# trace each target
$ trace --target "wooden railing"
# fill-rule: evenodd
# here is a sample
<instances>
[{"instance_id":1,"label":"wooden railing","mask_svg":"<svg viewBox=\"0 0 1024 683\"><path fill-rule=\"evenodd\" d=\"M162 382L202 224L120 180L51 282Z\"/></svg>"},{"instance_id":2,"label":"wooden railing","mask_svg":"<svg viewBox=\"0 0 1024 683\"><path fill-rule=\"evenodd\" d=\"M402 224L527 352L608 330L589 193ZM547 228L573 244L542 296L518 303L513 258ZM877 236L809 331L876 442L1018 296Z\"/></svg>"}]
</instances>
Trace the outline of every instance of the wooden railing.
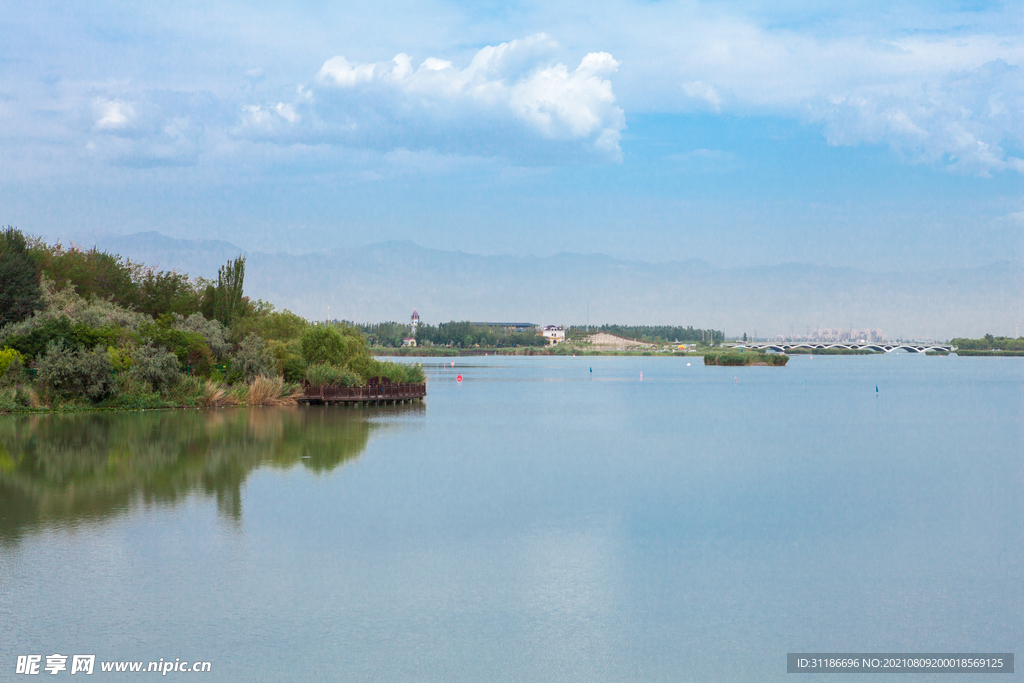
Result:
<instances>
[{"instance_id":1,"label":"wooden railing","mask_svg":"<svg viewBox=\"0 0 1024 683\"><path fill-rule=\"evenodd\" d=\"M426 394L426 384L400 383L372 383L359 387L350 387L330 385L313 386L304 381L304 389L303 398L336 401L384 401L423 398Z\"/></svg>"}]
</instances>

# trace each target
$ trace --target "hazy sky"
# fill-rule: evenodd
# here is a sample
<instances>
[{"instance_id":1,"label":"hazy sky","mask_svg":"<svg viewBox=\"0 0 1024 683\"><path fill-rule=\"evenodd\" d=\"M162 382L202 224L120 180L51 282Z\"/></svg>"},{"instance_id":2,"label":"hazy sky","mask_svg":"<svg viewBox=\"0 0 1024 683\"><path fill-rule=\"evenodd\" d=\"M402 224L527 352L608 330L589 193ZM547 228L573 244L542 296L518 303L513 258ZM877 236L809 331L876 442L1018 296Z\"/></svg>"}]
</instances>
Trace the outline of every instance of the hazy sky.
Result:
<instances>
[{"instance_id":1,"label":"hazy sky","mask_svg":"<svg viewBox=\"0 0 1024 683\"><path fill-rule=\"evenodd\" d=\"M978 265L1002 259L1024 262L1024 5L1019 2L628 2L290 2L25 2L5 1L0 24L0 222L47 236L156 230L173 237L225 239L247 249L299 252L409 238L424 246L486 254L602 253L650 262L701 257L723 267L801 262L882 270Z\"/></svg>"}]
</instances>

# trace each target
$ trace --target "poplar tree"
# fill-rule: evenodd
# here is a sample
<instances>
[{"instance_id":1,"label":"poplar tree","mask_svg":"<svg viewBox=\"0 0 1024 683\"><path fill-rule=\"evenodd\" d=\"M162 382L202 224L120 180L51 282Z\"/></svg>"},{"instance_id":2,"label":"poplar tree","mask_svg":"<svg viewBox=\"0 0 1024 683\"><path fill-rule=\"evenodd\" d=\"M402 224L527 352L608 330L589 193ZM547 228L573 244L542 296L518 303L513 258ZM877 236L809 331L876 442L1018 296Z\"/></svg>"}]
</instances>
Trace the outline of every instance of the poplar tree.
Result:
<instances>
[{"instance_id":1,"label":"poplar tree","mask_svg":"<svg viewBox=\"0 0 1024 683\"><path fill-rule=\"evenodd\" d=\"M245 264L245 256L240 256L226 264L219 269L217 286L215 291L213 317L220 321L225 327L229 327L239 312L242 305Z\"/></svg>"}]
</instances>

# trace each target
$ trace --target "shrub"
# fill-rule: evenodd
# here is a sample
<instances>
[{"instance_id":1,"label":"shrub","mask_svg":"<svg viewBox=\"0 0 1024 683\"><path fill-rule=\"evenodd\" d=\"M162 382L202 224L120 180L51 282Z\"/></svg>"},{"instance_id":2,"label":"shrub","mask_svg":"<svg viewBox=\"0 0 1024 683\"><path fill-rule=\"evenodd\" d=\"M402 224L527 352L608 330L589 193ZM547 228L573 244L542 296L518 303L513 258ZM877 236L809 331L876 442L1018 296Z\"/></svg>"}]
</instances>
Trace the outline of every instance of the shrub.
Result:
<instances>
[{"instance_id":1,"label":"shrub","mask_svg":"<svg viewBox=\"0 0 1024 683\"><path fill-rule=\"evenodd\" d=\"M232 360L232 373L239 373L242 380L248 384L260 376L269 377L276 377L276 368L275 359L268 350L263 340L255 334L250 334L241 343Z\"/></svg>"},{"instance_id":2,"label":"shrub","mask_svg":"<svg viewBox=\"0 0 1024 683\"><path fill-rule=\"evenodd\" d=\"M65 398L86 397L94 401L101 400L110 394L113 388L112 369L105 348L99 345L91 351L84 349L72 350L62 341L53 341L48 345L45 353L38 363L38 380L56 396Z\"/></svg>"},{"instance_id":3,"label":"shrub","mask_svg":"<svg viewBox=\"0 0 1024 683\"><path fill-rule=\"evenodd\" d=\"M275 311L272 305L260 301L255 304L251 313L235 320L232 326L232 333L236 339L241 339L251 333L257 334L267 340L288 341L298 339L310 325L306 320L288 310Z\"/></svg>"},{"instance_id":4,"label":"shrub","mask_svg":"<svg viewBox=\"0 0 1024 683\"><path fill-rule=\"evenodd\" d=\"M301 382L304 377L307 365L301 354L301 345L298 339L285 342L272 340L267 343L268 348L275 359L278 374L282 376L289 382Z\"/></svg>"},{"instance_id":5,"label":"shrub","mask_svg":"<svg viewBox=\"0 0 1024 683\"><path fill-rule=\"evenodd\" d=\"M412 365L387 361L380 361L373 358L367 358L354 361L351 368L366 378L382 377L396 383L423 383L425 379L422 368L419 364Z\"/></svg>"},{"instance_id":6,"label":"shrub","mask_svg":"<svg viewBox=\"0 0 1024 683\"><path fill-rule=\"evenodd\" d=\"M155 391L162 391L174 385L181 376L179 361L176 355L164 349L151 345L147 345L137 349L132 355L132 362L129 374L132 380L143 383Z\"/></svg>"},{"instance_id":7,"label":"shrub","mask_svg":"<svg viewBox=\"0 0 1024 683\"><path fill-rule=\"evenodd\" d=\"M24 365L24 358L17 350L9 348L0 349L0 385L8 384L20 378Z\"/></svg>"},{"instance_id":8,"label":"shrub","mask_svg":"<svg viewBox=\"0 0 1024 683\"><path fill-rule=\"evenodd\" d=\"M112 368L116 372L120 372L129 370L133 363L133 354L135 350L134 346L129 344L118 346L111 346L107 348L107 355Z\"/></svg>"},{"instance_id":9,"label":"shrub","mask_svg":"<svg viewBox=\"0 0 1024 683\"><path fill-rule=\"evenodd\" d=\"M305 377L312 386L360 386L364 383L362 377L349 369L328 364L316 364L308 367L305 372Z\"/></svg>"},{"instance_id":10,"label":"shrub","mask_svg":"<svg viewBox=\"0 0 1024 683\"><path fill-rule=\"evenodd\" d=\"M97 345L109 346L117 344L122 333L119 329L112 327L94 328L80 322L74 322L66 316L47 319L20 334L16 333L7 337L6 344L28 358L39 358L53 342L62 342L71 349L79 347L93 348Z\"/></svg>"},{"instance_id":11,"label":"shrub","mask_svg":"<svg viewBox=\"0 0 1024 683\"><path fill-rule=\"evenodd\" d=\"M347 325L337 326L320 325L307 328L302 334L301 341L302 356L309 365L329 364L341 367L353 367L353 362L359 359L370 359L369 351L364 338L358 329Z\"/></svg>"},{"instance_id":12,"label":"shrub","mask_svg":"<svg viewBox=\"0 0 1024 683\"><path fill-rule=\"evenodd\" d=\"M186 318L175 314L173 327L180 331L200 334L215 357L219 359L226 357L232 348L227 339L227 332L223 325L217 320L207 320L202 313L196 312Z\"/></svg>"}]
</instances>

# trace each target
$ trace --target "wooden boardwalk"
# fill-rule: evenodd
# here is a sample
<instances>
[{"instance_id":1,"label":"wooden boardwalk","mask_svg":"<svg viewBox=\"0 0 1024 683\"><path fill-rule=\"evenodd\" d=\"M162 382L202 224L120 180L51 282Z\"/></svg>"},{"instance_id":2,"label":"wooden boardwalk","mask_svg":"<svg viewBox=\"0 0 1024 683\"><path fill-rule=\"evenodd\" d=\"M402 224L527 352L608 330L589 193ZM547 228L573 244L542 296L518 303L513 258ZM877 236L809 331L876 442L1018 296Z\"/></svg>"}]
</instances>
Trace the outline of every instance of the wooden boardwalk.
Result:
<instances>
[{"instance_id":1,"label":"wooden boardwalk","mask_svg":"<svg viewBox=\"0 0 1024 683\"><path fill-rule=\"evenodd\" d=\"M367 385L359 387L349 387L328 385L314 386L305 381L303 395L297 399L300 404L315 405L355 405L370 404L374 405L403 403L423 399L426 395L426 383L416 384L392 383L386 380L370 381Z\"/></svg>"}]
</instances>

